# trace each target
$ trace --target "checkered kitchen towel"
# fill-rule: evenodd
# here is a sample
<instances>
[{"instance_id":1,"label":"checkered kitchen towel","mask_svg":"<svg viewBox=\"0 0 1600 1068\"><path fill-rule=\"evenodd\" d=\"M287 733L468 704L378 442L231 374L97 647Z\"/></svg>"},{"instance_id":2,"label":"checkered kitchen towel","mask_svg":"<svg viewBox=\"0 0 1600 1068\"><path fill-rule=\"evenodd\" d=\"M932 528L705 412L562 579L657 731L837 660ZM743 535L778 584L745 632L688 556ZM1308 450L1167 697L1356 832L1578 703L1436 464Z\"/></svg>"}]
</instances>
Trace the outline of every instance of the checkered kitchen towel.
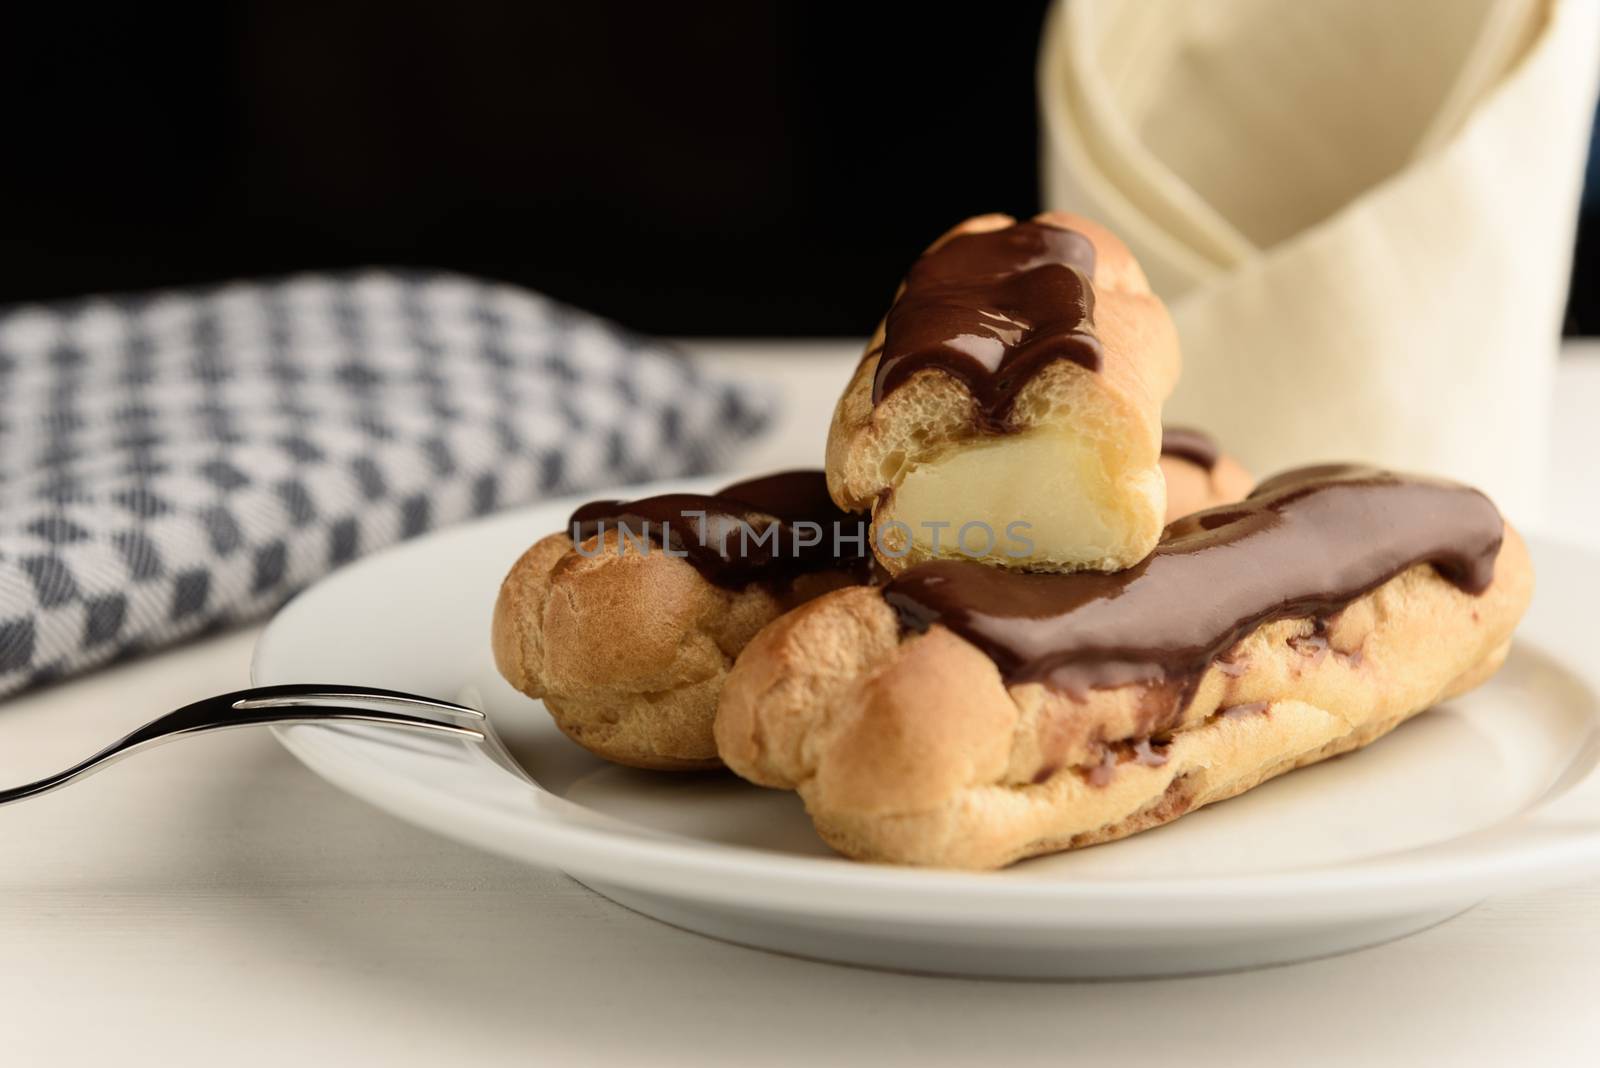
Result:
<instances>
[{"instance_id":1,"label":"checkered kitchen towel","mask_svg":"<svg viewBox=\"0 0 1600 1068\"><path fill-rule=\"evenodd\" d=\"M113 658L267 613L297 589L357 555L467 517L569 491L714 469L764 426L770 409L766 394L702 374L670 351L522 290L449 275L405 275L375 271L0 311L0 696Z\"/></svg>"}]
</instances>

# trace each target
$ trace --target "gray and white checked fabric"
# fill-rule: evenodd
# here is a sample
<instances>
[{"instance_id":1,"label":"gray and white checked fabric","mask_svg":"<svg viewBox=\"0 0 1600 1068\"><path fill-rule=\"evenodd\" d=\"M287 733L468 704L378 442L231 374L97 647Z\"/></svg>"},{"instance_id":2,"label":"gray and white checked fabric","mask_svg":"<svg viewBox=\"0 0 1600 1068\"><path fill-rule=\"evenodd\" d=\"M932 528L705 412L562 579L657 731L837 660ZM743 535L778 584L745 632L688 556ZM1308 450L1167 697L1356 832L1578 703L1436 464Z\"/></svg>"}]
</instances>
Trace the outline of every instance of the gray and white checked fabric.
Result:
<instances>
[{"instance_id":1,"label":"gray and white checked fabric","mask_svg":"<svg viewBox=\"0 0 1600 1068\"><path fill-rule=\"evenodd\" d=\"M704 375L667 349L525 291L457 276L373 272L16 308L0 312L0 695L270 611L295 590L358 555L463 518L565 492L714 469L764 427L771 410L767 394Z\"/></svg>"}]
</instances>

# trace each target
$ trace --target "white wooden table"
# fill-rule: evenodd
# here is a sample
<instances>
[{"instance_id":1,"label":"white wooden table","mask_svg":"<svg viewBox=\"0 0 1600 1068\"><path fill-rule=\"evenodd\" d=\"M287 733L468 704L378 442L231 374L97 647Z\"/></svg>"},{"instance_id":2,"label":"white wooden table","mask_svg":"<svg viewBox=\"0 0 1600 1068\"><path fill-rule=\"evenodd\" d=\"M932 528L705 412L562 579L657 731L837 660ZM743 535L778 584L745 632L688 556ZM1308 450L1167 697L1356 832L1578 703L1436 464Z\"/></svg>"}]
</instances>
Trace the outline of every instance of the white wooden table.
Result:
<instances>
[{"instance_id":1,"label":"white wooden table","mask_svg":"<svg viewBox=\"0 0 1600 1068\"><path fill-rule=\"evenodd\" d=\"M1188 1061L1242 1064L1600 1064L1600 885L1495 901L1423 934L1344 957L1236 975L1136 983L1026 984L933 979L848 969L740 949L674 930L602 900L561 875L521 867L408 827L321 783L261 732L236 732L157 750L64 792L0 811L0 1065L423 1065L633 1063L1122 1064ZM244 686L253 628L30 694L0 705L0 782L21 781L63 766L153 715L206 694ZM746 457L749 469L816 463L831 400L857 353L854 344L692 344L705 358L781 380L791 410L772 440ZM1556 528L1600 546L1600 348L1572 354L1563 366L1556 424Z\"/></svg>"}]
</instances>

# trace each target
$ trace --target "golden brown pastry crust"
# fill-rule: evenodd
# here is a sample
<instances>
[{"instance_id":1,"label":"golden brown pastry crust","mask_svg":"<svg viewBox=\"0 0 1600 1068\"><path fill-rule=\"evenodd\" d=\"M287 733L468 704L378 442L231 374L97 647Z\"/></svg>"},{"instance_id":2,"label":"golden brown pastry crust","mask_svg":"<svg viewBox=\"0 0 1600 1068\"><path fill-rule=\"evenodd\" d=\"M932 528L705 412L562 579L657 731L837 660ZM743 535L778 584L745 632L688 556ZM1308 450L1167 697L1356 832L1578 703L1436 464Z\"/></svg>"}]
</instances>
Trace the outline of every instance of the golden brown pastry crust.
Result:
<instances>
[{"instance_id":1,"label":"golden brown pastry crust","mask_svg":"<svg viewBox=\"0 0 1600 1068\"><path fill-rule=\"evenodd\" d=\"M1481 596L1463 593L1427 565L1415 566L1344 608L1318 643L1310 619L1280 620L1259 627L1203 675L1197 693L1174 723L1170 707L1141 685L1090 691L1083 703L1035 683L1007 686L986 654L942 626L903 636L894 612L874 588L856 588L830 594L774 622L750 643L725 684L715 726L719 753L734 772L761 785L798 790L822 838L848 857L892 863L975 869L997 868L1031 856L1112 840L1169 821L1194 808L1236 795L1275 775L1366 744L1421 710L1483 682L1501 663L1532 591L1532 566L1520 536L1508 526L1491 585ZM1155 732L1168 739L1163 764L1140 763L1140 745Z\"/></svg>"},{"instance_id":2,"label":"golden brown pastry crust","mask_svg":"<svg viewBox=\"0 0 1600 1068\"><path fill-rule=\"evenodd\" d=\"M921 371L875 406L872 389L886 328L881 321L835 410L827 444L826 469L830 494L846 511L872 511L875 524L890 518L894 491L908 471L969 445L1066 424L1092 448L1117 489L1109 508L1126 535L1108 556L1087 564L1109 570L1129 566L1145 556L1157 541L1166 516L1164 483L1158 472L1161 436L1160 408L1178 378L1180 359L1176 333L1165 306L1152 292L1133 254L1110 231L1087 219L1064 212L1048 212L1035 218L1085 234L1096 247L1094 328L1103 348L1102 369L1093 372L1064 359L1048 366L1022 390L1014 409L1015 435L985 435L975 420L977 402L962 382L936 370ZM934 243L933 249L956 235L996 230L1016 222L1008 215L983 215L962 222ZM900 557L879 553L880 562L894 574L925 558L919 550ZM1014 566L1052 567L1051 562L1036 558ZM874 539L894 543L892 533Z\"/></svg>"},{"instance_id":3,"label":"golden brown pastry crust","mask_svg":"<svg viewBox=\"0 0 1600 1068\"><path fill-rule=\"evenodd\" d=\"M1169 454L1161 456L1160 465L1166 488L1166 508L1165 519L1167 523L1192 513L1244 499L1254 487L1254 478L1230 455L1222 454L1210 469L1179 456Z\"/></svg>"},{"instance_id":4,"label":"golden brown pastry crust","mask_svg":"<svg viewBox=\"0 0 1600 1068\"><path fill-rule=\"evenodd\" d=\"M693 770L720 766L711 729L716 703L728 670L751 636L787 609L851 581L844 571L801 575L791 585L772 590L758 584L732 591L710 583L691 565L658 549L643 554L631 540L619 549L615 528L600 538L589 538L580 554L566 533L553 533L533 545L512 567L501 587L493 615L492 642L497 667L513 688L542 701L561 731L596 755L624 765L663 770Z\"/></svg>"}]
</instances>

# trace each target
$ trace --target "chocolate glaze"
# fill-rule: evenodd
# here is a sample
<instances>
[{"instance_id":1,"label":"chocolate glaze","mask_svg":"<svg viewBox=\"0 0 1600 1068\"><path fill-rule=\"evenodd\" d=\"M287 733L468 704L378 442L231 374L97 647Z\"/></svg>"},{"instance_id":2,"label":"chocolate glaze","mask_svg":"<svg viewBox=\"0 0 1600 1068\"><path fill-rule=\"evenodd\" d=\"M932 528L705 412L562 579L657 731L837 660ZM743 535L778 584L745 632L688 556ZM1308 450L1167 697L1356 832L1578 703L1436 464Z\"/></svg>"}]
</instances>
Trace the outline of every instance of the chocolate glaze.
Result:
<instances>
[{"instance_id":1,"label":"chocolate glaze","mask_svg":"<svg viewBox=\"0 0 1600 1068\"><path fill-rule=\"evenodd\" d=\"M799 469L729 485L715 494L668 494L632 501L601 500L582 505L572 514L567 527L575 542L582 542L608 530L621 530L679 554L709 581L724 588L737 589L758 582L771 586L785 585L801 574L830 570L858 571L857 581L868 579L871 557L865 538L854 540L861 531L861 519L838 509L828 494L823 471ZM795 523L812 522L822 529L818 544L797 546L797 542L814 536L811 530L795 530ZM835 530L842 531L841 554L835 554ZM775 522L779 529L775 536L766 532ZM745 523L753 533L742 537Z\"/></svg>"},{"instance_id":2,"label":"chocolate glaze","mask_svg":"<svg viewBox=\"0 0 1600 1068\"><path fill-rule=\"evenodd\" d=\"M908 631L923 631L938 622L989 654L1009 683L1038 681L1081 700L1089 689L1145 683L1168 698L1155 705L1173 716L1185 707L1207 666L1257 627L1273 619L1327 616L1416 564L1429 563L1448 582L1473 595L1489 587L1503 535L1502 518L1486 496L1458 484L1352 466L1325 466L1290 471L1265 482L1245 501L1193 514L1169 524L1151 557L1119 573L1027 574L994 569L968 561L934 561L909 570L884 586L884 596ZM1151 727L1157 730L1164 716L1154 713Z\"/></svg>"},{"instance_id":3,"label":"chocolate glaze","mask_svg":"<svg viewBox=\"0 0 1600 1068\"><path fill-rule=\"evenodd\" d=\"M1119 764L1132 763L1149 767L1163 767L1168 761L1170 740L1160 741L1146 737L1131 743L1104 746L1101 763L1082 769L1085 778L1090 785L1102 787L1108 785L1114 778Z\"/></svg>"},{"instance_id":4,"label":"chocolate glaze","mask_svg":"<svg viewBox=\"0 0 1600 1068\"><path fill-rule=\"evenodd\" d=\"M1092 331L1094 294L1091 282L1095 260L1094 244L1080 232L1031 220L988 232L957 235L921 257L910 269L903 290L887 314L884 341L872 389L875 405L923 369L937 368L964 382L978 403L978 424L990 432L1006 432L1011 407L1021 389L1044 367L1060 359L1098 372L1102 359L1101 344Z\"/></svg>"},{"instance_id":5,"label":"chocolate glaze","mask_svg":"<svg viewBox=\"0 0 1600 1068\"><path fill-rule=\"evenodd\" d=\"M1291 637L1287 640L1287 644L1298 653L1313 660L1319 660L1329 652L1329 644L1324 621L1319 618L1315 622L1315 628L1311 634Z\"/></svg>"},{"instance_id":6,"label":"chocolate glaze","mask_svg":"<svg viewBox=\"0 0 1600 1068\"><path fill-rule=\"evenodd\" d=\"M1186 427L1164 426L1161 447L1162 454L1181 458L1209 471L1214 468L1220 456L1220 447L1213 437L1201 430Z\"/></svg>"},{"instance_id":7,"label":"chocolate glaze","mask_svg":"<svg viewBox=\"0 0 1600 1068\"><path fill-rule=\"evenodd\" d=\"M1287 641L1288 646L1313 661L1319 661L1329 653L1344 659L1353 667L1359 667L1364 658L1364 649L1359 645L1352 649L1344 649L1334 646L1332 638L1332 628L1337 618L1337 613L1314 618L1311 633L1290 637Z\"/></svg>"},{"instance_id":8,"label":"chocolate glaze","mask_svg":"<svg viewBox=\"0 0 1600 1068\"><path fill-rule=\"evenodd\" d=\"M1235 678L1243 675L1247 672L1249 665L1247 660L1236 660L1227 655L1221 655L1214 660L1214 664L1226 676Z\"/></svg>"}]
</instances>

